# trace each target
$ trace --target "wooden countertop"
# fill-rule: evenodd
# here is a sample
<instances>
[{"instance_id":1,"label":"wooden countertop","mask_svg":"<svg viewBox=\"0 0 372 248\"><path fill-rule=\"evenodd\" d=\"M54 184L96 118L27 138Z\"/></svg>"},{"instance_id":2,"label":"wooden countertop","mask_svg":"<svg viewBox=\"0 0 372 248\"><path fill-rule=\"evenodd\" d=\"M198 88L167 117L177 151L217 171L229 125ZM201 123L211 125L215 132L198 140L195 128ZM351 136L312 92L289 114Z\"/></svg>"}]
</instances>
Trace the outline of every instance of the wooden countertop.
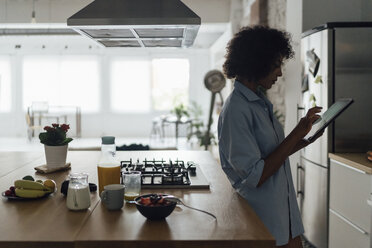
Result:
<instances>
[{"instance_id":1,"label":"wooden countertop","mask_svg":"<svg viewBox=\"0 0 372 248\"><path fill-rule=\"evenodd\" d=\"M345 164L355 168L363 171L369 174L372 174L372 162L367 159L367 157L366 153L329 153L329 158Z\"/></svg>"},{"instance_id":2,"label":"wooden countertop","mask_svg":"<svg viewBox=\"0 0 372 248\"><path fill-rule=\"evenodd\" d=\"M1 161L1 170L9 167L16 168L19 160L24 165L0 178L0 190L4 191L14 184L15 180L20 179L26 175L31 175L36 179L44 180L48 178L55 180L58 186L58 191L46 198L20 201L8 200L3 198L0 202L0 241L0 247L75 247L75 238L89 216L100 201L97 194L91 194L91 206L88 211L78 212L69 211L66 206L66 201L64 196L59 192L61 183L67 178L70 171L60 172L46 175L35 173L34 167L45 163L44 153L39 153L37 159L30 160L30 162L24 164L25 158L31 158L29 153L0 153ZM86 155L77 153L68 152L68 160L73 163L71 171L93 171L90 167L94 168L99 158L99 154L90 153ZM97 182L97 173L90 173L90 181ZM16 155L17 159L13 159Z\"/></svg>"},{"instance_id":3,"label":"wooden countertop","mask_svg":"<svg viewBox=\"0 0 372 248\"><path fill-rule=\"evenodd\" d=\"M245 200L235 193L220 167L209 152L199 151L131 151L131 152L117 152L119 159L124 160L131 158L165 158L178 159L197 162L210 184L210 189L193 189L143 190L142 193L155 192L169 193L181 198L186 204L212 212L217 216L218 222L208 215L178 205L172 214L163 221L149 221L139 213L134 205L126 203L121 211L108 211L101 203L97 193L91 194L92 205L88 211L73 212L67 209L65 199L59 192L43 199L23 201L10 201L4 198L0 203L0 219L2 224L0 228L0 247L137 247L215 247L275 247L275 241L266 228ZM24 162L19 164L13 159L15 155L10 153L0 153L1 162L0 166L4 167L11 166L12 170L5 176L0 175L0 188L3 192L12 185L14 180L21 178L26 175L32 175L37 179L53 178L59 187L71 171L55 173L46 175L35 173L34 167L45 163L44 154L40 154L37 158L27 153L17 153L19 160ZM88 172L90 182L97 183L96 165L100 152L68 151L68 160L72 165L72 172ZM30 158L30 162L24 164L25 158Z\"/></svg>"}]
</instances>

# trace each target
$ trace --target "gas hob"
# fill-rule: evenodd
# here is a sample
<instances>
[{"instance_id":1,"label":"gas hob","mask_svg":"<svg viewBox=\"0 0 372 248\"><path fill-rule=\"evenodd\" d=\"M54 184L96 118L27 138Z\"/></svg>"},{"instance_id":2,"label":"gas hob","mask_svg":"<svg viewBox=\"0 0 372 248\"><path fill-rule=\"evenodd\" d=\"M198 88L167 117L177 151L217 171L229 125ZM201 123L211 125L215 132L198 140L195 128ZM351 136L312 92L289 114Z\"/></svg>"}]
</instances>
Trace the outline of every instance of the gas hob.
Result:
<instances>
[{"instance_id":1,"label":"gas hob","mask_svg":"<svg viewBox=\"0 0 372 248\"><path fill-rule=\"evenodd\" d=\"M199 165L191 161L175 160L154 159L150 160L146 159L142 161L130 159L126 161L121 161L121 170L122 174L127 171L141 171L141 188L182 188L205 189L209 189L209 184L199 166Z\"/></svg>"}]
</instances>

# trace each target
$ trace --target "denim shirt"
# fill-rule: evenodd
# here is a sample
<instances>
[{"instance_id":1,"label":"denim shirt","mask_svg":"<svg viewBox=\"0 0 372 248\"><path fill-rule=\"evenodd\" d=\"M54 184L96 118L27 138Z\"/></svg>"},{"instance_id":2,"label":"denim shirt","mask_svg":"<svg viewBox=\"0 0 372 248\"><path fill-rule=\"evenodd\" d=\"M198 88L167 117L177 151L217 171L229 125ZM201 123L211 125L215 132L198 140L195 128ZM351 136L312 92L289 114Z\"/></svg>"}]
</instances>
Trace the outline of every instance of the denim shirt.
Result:
<instances>
[{"instance_id":1,"label":"denim shirt","mask_svg":"<svg viewBox=\"0 0 372 248\"><path fill-rule=\"evenodd\" d=\"M279 122L273 114L273 106L269 100L261 93L256 94L248 88L239 82L235 81L234 89L226 101L222 111L219 117L218 126L219 151L222 168L232 185L241 196L245 198L265 225L276 239L276 245L284 245L288 243L289 233L291 227L292 238L304 233L301 217L298 206L294 189L290 167L288 158L275 174L268 178L260 187L256 187L262 175L264 164L264 159L275 150L278 145L284 140L284 131Z\"/></svg>"}]
</instances>

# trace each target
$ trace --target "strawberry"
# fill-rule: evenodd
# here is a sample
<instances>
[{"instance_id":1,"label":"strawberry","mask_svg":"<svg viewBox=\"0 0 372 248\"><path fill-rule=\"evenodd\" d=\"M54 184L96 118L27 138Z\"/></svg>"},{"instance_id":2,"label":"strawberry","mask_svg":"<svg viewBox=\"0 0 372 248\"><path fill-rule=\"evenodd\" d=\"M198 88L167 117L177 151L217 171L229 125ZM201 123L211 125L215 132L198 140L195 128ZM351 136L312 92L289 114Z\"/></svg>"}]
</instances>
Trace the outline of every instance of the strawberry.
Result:
<instances>
[{"instance_id":1,"label":"strawberry","mask_svg":"<svg viewBox=\"0 0 372 248\"><path fill-rule=\"evenodd\" d=\"M151 199L149 197L143 198L145 197L141 197L140 202L140 204L147 206L151 204Z\"/></svg>"},{"instance_id":2,"label":"strawberry","mask_svg":"<svg viewBox=\"0 0 372 248\"><path fill-rule=\"evenodd\" d=\"M158 204L163 204L164 200L163 196L162 198L161 196L160 200L157 201Z\"/></svg>"}]
</instances>

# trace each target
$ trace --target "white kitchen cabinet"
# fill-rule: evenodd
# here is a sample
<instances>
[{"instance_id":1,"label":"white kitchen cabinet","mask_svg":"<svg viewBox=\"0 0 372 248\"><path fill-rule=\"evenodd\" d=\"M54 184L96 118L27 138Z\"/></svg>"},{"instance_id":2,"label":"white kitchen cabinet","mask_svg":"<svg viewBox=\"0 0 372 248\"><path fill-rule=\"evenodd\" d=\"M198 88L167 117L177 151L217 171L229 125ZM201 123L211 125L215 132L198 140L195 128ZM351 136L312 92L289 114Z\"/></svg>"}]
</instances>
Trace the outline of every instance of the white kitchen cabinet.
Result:
<instances>
[{"instance_id":1,"label":"white kitchen cabinet","mask_svg":"<svg viewBox=\"0 0 372 248\"><path fill-rule=\"evenodd\" d=\"M367 203L367 199L369 199L371 191L371 176L360 170L355 169L343 163L331 159L330 184L330 208L359 226L365 230L370 230L371 207Z\"/></svg>"},{"instance_id":2,"label":"white kitchen cabinet","mask_svg":"<svg viewBox=\"0 0 372 248\"><path fill-rule=\"evenodd\" d=\"M329 214L329 224L330 228L329 231L329 248L369 248L369 235L368 233L352 224L346 219L339 215L335 212L331 210Z\"/></svg>"},{"instance_id":3,"label":"white kitchen cabinet","mask_svg":"<svg viewBox=\"0 0 372 248\"><path fill-rule=\"evenodd\" d=\"M361 247L365 248L370 247L371 219L371 206L367 205L367 201L371 196L371 175L363 170L356 168L344 160L340 161L331 158L330 163L330 181L329 204L329 248L356 247Z\"/></svg>"}]
</instances>

